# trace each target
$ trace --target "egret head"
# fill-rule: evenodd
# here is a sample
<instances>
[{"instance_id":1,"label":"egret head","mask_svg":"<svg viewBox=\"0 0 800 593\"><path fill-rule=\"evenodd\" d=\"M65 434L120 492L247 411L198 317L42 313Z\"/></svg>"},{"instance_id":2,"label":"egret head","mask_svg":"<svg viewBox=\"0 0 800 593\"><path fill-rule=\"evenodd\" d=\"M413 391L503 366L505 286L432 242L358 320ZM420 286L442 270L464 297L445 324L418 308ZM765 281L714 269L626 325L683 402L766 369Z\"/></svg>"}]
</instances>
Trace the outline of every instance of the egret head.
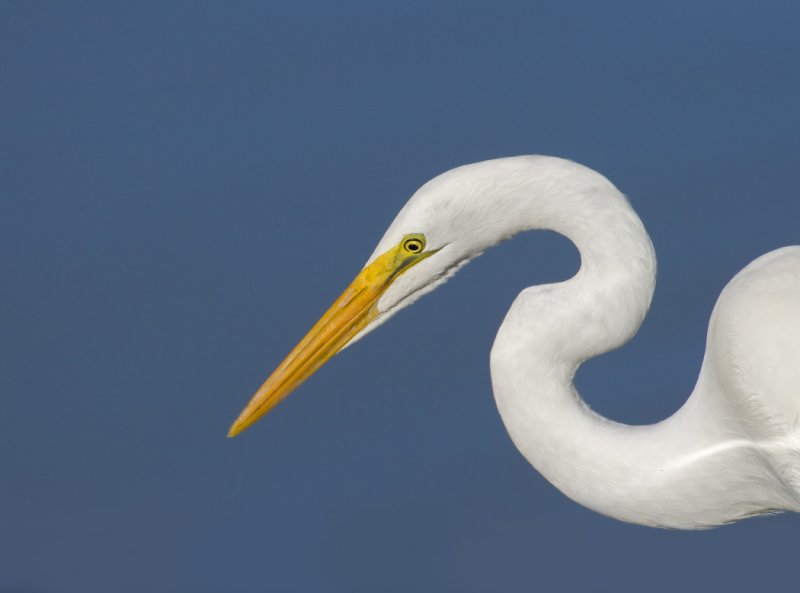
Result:
<instances>
[{"instance_id":1,"label":"egret head","mask_svg":"<svg viewBox=\"0 0 800 593\"><path fill-rule=\"evenodd\" d=\"M392 315L444 281L470 259L499 239L488 223L491 207L482 200L471 199L475 191L469 182L471 165L445 173L420 188L400 212L359 274L259 389L231 427L229 436L236 436L273 408L336 353L378 326Z\"/></svg>"}]
</instances>

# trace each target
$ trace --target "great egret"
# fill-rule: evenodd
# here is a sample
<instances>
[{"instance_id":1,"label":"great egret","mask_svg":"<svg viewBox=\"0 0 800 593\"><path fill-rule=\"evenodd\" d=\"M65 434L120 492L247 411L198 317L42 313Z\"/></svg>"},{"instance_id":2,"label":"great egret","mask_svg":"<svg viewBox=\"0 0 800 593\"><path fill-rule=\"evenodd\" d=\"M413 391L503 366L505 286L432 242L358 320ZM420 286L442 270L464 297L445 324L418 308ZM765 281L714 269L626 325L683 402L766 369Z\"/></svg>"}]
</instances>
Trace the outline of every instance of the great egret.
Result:
<instances>
[{"instance_id":1,"label":"great egret","mask_svg":"<svg viewBox=\"0 0 800 593\"><path fill-rule=\"evenodd\" d=\"M598 512L625 521L652 526L689 529L705 528L764 513L800 510L800 246L785 247L761 256L738 273L723 290L710 319L705 357L696 386L685 404L671 418L649 426L627 426L597 415L581 400L572 379L582 361L619 347L635 334L649 307L655 283L656 261L649 235L624 196L602 174L570 161L546 156L523 156L479 162L450 170L422 186L399 213L358 276L262 386L232 426L229 436L238 434L270 410L333 355L439 285L482 251L520 232L533 229L553 229L572 240L582 256L579 272L566 282L525 288L516 298L499 330L489 357L494 394L503 421L516 447L538 471L570 498Z\"/></svg>"}]
</instances>

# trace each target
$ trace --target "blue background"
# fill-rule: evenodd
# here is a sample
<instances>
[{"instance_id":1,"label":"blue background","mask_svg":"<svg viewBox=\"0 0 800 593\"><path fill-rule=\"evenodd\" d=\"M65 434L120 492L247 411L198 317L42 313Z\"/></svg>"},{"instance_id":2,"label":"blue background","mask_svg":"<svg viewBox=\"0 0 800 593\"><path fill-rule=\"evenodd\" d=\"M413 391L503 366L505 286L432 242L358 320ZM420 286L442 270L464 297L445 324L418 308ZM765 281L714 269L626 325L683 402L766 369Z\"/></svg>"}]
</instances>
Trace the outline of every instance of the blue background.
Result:
<instances>
[{"instance_id":1,"label":"blue background","mask_svg":"<svg viewBox=\"0 0 800 593\"><path fill-rule=\"evenodd\" d=\"M17 593L322 591L326 592L791 590L797 583L798 516L761 518L707 532L670 532L623 524L592 513L562 496L528 465L508 440L491 396L487 358L495 330L516 293L526 285L567 278L578 268L578 254L568 241L552 233L528 234L481 257L450 283L341 355L257 426L235 440L225 440L226 429L254 390L360 268L396 212L421 183L452 166L499 156L540 153L569 157L602 171L629 195L652 235L661 266L653 308L639 335L626 348L584 365L577 380L588 402L605 415L630 423L656 422L680 407L697 377L710 308L727 280L746 263L771 248L799 242L800 14L797 2L498 2L162 3L18 2L0 6L0 331L0 591Z\"/></svg>"}]
</instances>

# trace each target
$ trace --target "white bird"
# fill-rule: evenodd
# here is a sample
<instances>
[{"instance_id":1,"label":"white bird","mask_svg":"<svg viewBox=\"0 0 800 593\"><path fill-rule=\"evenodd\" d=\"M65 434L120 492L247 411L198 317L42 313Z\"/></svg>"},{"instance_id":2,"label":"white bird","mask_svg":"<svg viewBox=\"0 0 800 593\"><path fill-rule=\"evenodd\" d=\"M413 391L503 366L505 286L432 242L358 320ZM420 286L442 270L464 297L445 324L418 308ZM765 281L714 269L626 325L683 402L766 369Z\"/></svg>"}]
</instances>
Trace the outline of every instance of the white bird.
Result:
<instances>
[{"instance_id":1,"label":"white bird","mask_svg":"<svg viewBox=\"0 0 800 593\"><path fill-rule=\"evenodd\" d=\"M572 380L581 362L623 345L636 333L649 307L655 283L656 263L652 245L644 226L624 196L601 174L568 160L542 156L523 156L479 162L450 170L422 186L399 213L358 276L253 397L230 430L229 437L238 434L272 408L333 355L439 285L484 250L520 232L545 228L564 234L577 246L582 260L578 273L566 282L528 287L517 296L497 333L490 359L493 390L502 420L517 448L541 474L571 499L604 515L642 525L687 529L706 528L765 513L800 510L800 246L785 247L761 256L738 273L722 291L711 317L702 369L692 394L676 414L654 425L628 426L593 413L579 395Z\"/></svg>"}]
</instances>

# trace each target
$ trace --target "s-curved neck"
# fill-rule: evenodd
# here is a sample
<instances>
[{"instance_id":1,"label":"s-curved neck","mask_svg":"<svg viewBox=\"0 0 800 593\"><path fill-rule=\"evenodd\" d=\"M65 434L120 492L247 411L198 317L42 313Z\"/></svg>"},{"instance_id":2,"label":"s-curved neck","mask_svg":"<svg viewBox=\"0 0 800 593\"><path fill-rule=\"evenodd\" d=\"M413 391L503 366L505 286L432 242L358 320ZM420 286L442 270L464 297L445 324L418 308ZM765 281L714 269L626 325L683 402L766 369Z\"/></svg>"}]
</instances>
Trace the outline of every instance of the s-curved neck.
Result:
<instances>
[{"instance_id":1,"label":"s-curved neck","mask_svg":"<svg viewBox=\"0 0 800 593\"><path fill-rule=\"evenodd\" d=\"M580 271L564 283L530 287L518 295L499 330L491 354L492 383L498 408L511 438L525 457L551 482L571 498L596 511L626 521L665 527L700 528L731 521L755 510L749 504L732 505L728 490L732 483L710 480L707 463L692 463L699 453L731 439L722 426L719 433L700 423L720 412L708 408L715 404L703 396L703 375L689 401L673 417L651 426L627 426L599 416L583 402L572 381L582 361L619 347L635 334L649 307L655 283L656 262L652 245L641 221L624 197L604 176L569 161L541 157L515 163L527 171L530 181L504 190L507 205L521 222L515 230L551 229L566 236L577 246L581 256ZM724 463L724 455L713 461Z\"/></svg>"}]
</instances>

